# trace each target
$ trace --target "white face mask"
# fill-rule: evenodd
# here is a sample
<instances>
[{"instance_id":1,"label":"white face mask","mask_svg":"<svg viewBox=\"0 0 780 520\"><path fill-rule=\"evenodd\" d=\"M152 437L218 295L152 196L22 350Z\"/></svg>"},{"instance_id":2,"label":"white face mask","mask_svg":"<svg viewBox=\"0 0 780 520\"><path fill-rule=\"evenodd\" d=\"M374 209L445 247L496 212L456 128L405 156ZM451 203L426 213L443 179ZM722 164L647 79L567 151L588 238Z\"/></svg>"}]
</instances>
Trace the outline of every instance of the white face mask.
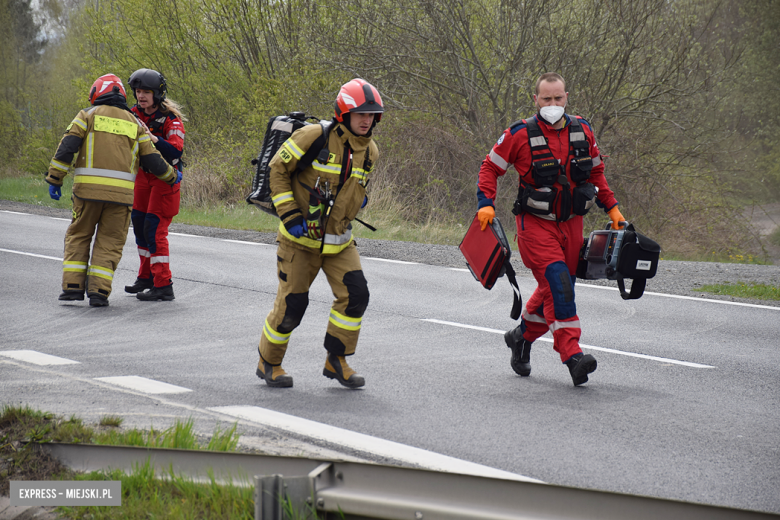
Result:
<instances>
[{"instance_id":1,"label":"white face mask","mask_svg":"<svg viewBox=\"0 0 780 520\"><path fill-rule=\"evenodd\" d=\"M547 122L552 125L556 123L563 117L564 113L565 107L557 106L546 106L540 108L539 113L542 118Z\"/></svg>"}]
</instances>

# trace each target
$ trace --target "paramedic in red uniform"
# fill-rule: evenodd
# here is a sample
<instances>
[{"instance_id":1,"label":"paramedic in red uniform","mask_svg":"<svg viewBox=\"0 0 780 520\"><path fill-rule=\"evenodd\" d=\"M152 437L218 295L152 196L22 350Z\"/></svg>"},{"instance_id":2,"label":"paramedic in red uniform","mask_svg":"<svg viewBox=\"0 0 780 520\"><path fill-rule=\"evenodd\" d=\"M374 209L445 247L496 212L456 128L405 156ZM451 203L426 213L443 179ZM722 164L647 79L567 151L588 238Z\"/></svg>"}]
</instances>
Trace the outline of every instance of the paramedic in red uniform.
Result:
<instances>
[{"instance_id":1,"label":"paramedic in red uniform","mask_svg":"<svg viewBox=\"0 0 780 520\"><path fill-rule=\"evenodd\" d=\"M137 294L137 298L142 301L173 300L172 276L169 265L168 229L174 216L178 214L180 203L180 183L170 186L159 180L140 168L136 176L133 207L131 217L141 265L134 285L124 287L126 292ZM159 72L149 69L139 69L130 76L129 84L138 102L132 109L161 155L181 174L184 139L183 115L178 104L166 96L167 87L165 79Z\"/></svg>"},{"instance_id":2,"label":"paramedic in red uniform","mask_svg":"<svg viewBox=\"0 0 780 520\"><path fill-rule=\"evenodd\" d=\"M537 81L533 98L538 112L534 117L516 122L503 133L481 165L478 184L478 216L483 230L493 220L497 181L512 164L520 176L518 199L515 205L518 245L524 265L532 271L538 285L526 304L519 327L505 333L505 341L512 351L511 366L521 376L531 375L530 352L532 343L548 331L552 332L555 350L569 370L575 387L585 383L598 364L592 355L583 353L579 345L581 331L575 303L575 275L580 251L583 244L583 215L595 204L602 208L611 219L613 230L625 225L616 200L604 176L604 165L590 124L580 117L564 113L568 95L563 78L555 73L544 73Z\"/></svg>"}]
</instances>

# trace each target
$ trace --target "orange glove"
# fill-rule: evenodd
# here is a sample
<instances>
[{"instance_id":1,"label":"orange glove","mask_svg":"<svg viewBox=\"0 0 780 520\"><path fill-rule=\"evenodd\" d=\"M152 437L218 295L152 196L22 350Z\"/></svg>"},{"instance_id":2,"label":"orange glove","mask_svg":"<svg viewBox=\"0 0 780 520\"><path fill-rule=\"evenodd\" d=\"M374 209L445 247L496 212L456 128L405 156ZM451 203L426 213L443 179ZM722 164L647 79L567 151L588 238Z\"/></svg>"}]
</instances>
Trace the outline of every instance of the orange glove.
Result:
<instances>
[{"instance_id":1,"label":"orange glove","mask_svg":"<svg viewBox=\"0 0 780 520\"><path fill-rule=\"evenodd\" d=\"M625 219L616 205L612 209L608 211L608 215L612 222L612 229L621 229L625 227ZM622 226L621 223L622 222L624 223Z\"/></svg>"},{"instance_id":2,"label":"orange glove","mask_svg":"<svg viewBox=\"0 0 780 520\"><path fill-rule=\"evenodd\" d=\"M493 220L495 217L495 209L491 206L486 206L479 209L477 214L480 224L482 232L486 229L487 225L492 224Z\"/></svg>"}]
</instances>

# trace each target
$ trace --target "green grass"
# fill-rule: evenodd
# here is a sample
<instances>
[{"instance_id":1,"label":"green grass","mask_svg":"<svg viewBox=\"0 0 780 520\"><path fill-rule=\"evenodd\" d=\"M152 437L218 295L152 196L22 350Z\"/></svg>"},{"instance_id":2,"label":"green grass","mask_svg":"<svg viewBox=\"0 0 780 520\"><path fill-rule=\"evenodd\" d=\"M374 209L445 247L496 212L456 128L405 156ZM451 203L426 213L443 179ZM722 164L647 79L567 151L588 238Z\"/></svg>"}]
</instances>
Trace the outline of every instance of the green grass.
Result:
<instances>
[{"instance_id":1,"label":"green grass","mask_svg":"<svg viewBox=\"0 0 780 520\"><path fill-rule=\"evenodd\" d=\"M44 181L43 175L39 176L29 176L7 177L0 178L0 199L48 207L71 209L72 175L66 178L61 190L62 195L60 199L56 201L50 198L49 191L49 184Z\"/></svg>"},{"instance_id":2,"label":"green grass","mask_svg":"<svg viewBox=\"0 0 780 520\"><path fill-rule=\"evenodd\" d=\"M701 262L724 263L754 264L759 265L771 265L771 261L767 259L748 254L730 253L721 253L713 252L682 255L668 252L663 252L660 260L680 261Z\"/></svg>"},{"instance_id":3,"label":"green grass","mask_svg":"<svg viewBox=\"0 0 780 520\"><path fill-rule=\"evenodd\" d=\"M157 475L147 460L145 464L138 466L128 475L118 471L105 473L96 472L74 476L73 480L106 480L121 481L122 495L122 505L118 507L101 506L59 507L57 511L72 519L96 520L123 519L129 520L144 519L228 519L249 520L254 519L254 488L218 483L211 474L208 483L197 482L175 475L172 471L163 475Z\"/></svg>"},{"instance_id":4,"label":"green grass","mask_svg":"<svg viewBox=\"0 0 780 520\"><path fill-rule=\"evenodd\" d=\"M222 451L235 451L238 443L235 423L225 430L218 425L207 443L203 445L194 433L193 420L177 421L170 428L163 430L116 430L122 420L115 415L101 418L97 429L84 424L82 420L74 416L65 419L24 406L4 405L0 411L0 494L8 494L11 480L120 480L122 484L122 507L61 507L57 509L65 518L78 519L188 519L252 519L254 515L253 488L216 482L212 474L207 482L195 482L172 473L158 476L148 464L137 467L129 475L119 472L77 474L63 467L36 447L40 443L53 442L122 445ZM292 520L310 518L310 514L299 513L288 517Z\"/></svg>"},{"instance_id":5,"label":"green grass","mask_svg":"<svg viewBox=\"0 0 780 520\"><path fill-rule=\"evenodd\" d=\"M105 416L100 418L99 424L100 426L119 427L123 422L123 418L113 415Z\"/></svg>"},{"instance_id":6,"label":"green grass","mask_svg":"<svg viewBox=\"0 0 780 520\"><path fill-rule=\"evenodd\" d=\"M413 222L404 219L404 208L394 201L381 200L372 202L357 217L378 229L374 233L358 222L353 222L353 232L357 239L364 238L448 245L458 245L465 234L465 223L454 220L451 216L434 214L425 221ZM174 223L240 230L275 232L279 224L278 219L243 201L232 203L215 202L205 205L188 205L185 197L179 214L174 218ZM6 175L0 176L0 199L50 207L71 209L72 176L66 176L61 198L58 202L49 198L48 185L41 176L19 175ZM767 263L766 259L738 253L701 253L683 256L665 252L662 259L709 262L759 264ZM780 228L769 239L773 244L780 245ZM512 234L512 230L507 228L507 233ZM510 242L515 243L510 235Z\"/></svg>"},{"instance_id":7,"label":"green grass","mask_svg":"<svg viewBox=\"0 0 780 520\"><path fill-rule=\"evenodd\" d=\"M353 223L355 238L366 238L403 241L410 241L433 244L458 245L466 232L462 224L441 222L433 219L424 222L410 223L401 219L402 211L397 208L386 209L370 208L365 209L357 217L378 229L374 233L358 222ZM227 229L275 232L279 225L279 219L266 213L253 206L242 201L234 204L216 204L193 206L183 203L179 214L174 218L174 223L206 226ZM62 198L58 201L52 200L49 196L47 183L39 176L0 176L0 199L55 208L71 209L72 176L68 175L62 188Z\"/></svg>"},{"instance_id":8,"label":"green grass","mask_svg":"<svg viewBox=\"0 0 780 520\"><path fill-rule=\"evenodd\" d=\"M699 290L715 294L762 300L780 300L780 287L756 283L738 283L730 284L715 284L702 286Z\"/></svg>"}]
</instances>

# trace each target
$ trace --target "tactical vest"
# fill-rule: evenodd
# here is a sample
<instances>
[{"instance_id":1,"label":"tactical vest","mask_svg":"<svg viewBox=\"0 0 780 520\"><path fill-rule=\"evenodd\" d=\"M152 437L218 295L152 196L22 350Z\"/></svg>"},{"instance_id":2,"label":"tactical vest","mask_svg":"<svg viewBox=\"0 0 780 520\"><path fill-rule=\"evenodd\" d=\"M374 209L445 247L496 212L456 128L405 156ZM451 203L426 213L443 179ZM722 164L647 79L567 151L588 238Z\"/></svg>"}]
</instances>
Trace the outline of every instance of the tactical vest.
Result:
<instances>
[{"instance_id":1,"label":"tactical vest","mask_svg":"<svg viewBox=\"0 0 780 520\"><path fill-rule=\"evenodd\" d=\"M518 195L512 212L517 215L527 212L548 220L565 221L577 215L585 215L595 202L597 188L588 181L594 163L589 153L590 145L586 138L582 125L576 117L571 117L569 125L569 152L567 158L569 165L569 176L566 175L566 166L556 159L548 146L548 142L535 118L525 120L531 154L531 162L532 184L525 183L521 177ZM556 183L560 185L561 189L555 187ZM569 183L570 178L574 186Z\"/></svg>"}]
</instances>

